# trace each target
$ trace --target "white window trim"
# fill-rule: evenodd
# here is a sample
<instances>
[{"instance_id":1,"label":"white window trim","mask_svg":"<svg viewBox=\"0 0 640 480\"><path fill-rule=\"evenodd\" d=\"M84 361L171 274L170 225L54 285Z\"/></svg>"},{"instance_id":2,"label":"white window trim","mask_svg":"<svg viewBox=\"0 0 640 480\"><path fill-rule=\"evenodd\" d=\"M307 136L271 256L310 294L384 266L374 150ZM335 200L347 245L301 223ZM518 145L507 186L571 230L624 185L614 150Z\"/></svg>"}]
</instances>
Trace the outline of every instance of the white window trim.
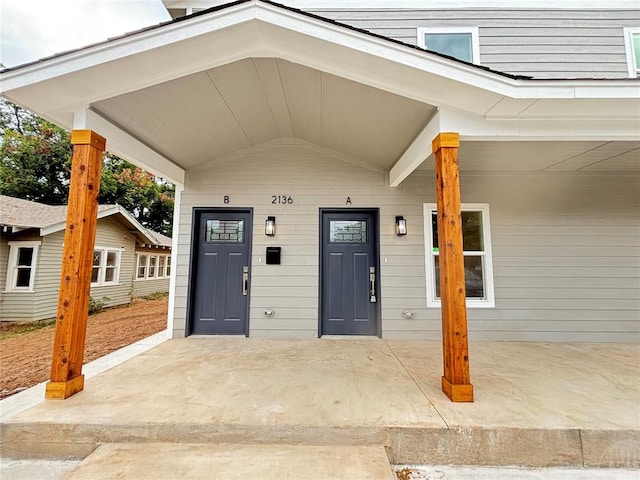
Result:
<instances>
[{"instance_id":1,"label":"white window trim","mask_svg":"<svg viewBox=\"0 0 640 480\"><path fill-rule=\"evenodd\" d=\"M9 250L9 254L7 266L7 275L5 288L5 292L33 292L35 280L39 247L42 243L39 241L8 241ZM18 256L18 250L22 247L32 247L33 251L31 269L30 282L28 287L19 287L15 286L17 279L16 272Z\"/></svg>"},{"instance_id":2,"label":"white window trim","mask_svg":"<svg viewBox=\"0 0 640 480\"><path fill-rule=\"evenodd\" d=\"M483 273L484 287L486 298L481 299L471 298L466 298L466 306L469 308L495 308L495 296L494 287L492 254L489 204L481 203L466 203L461 205L461 211L481 211L483 224L482 227L483 233L484 255L484 269ZM431 214L437 210L435 203L423 204L424 227L425 253L426 289L427 308L441 308L441 300L436 298L435 281L435 275L432 232L431 227Z\"/></svg>"},{"instance_id":3,"label":"white window trim","mask_svg":"<svg viewBox=\"0 0 640 480\"><path fill-rule=\"evenodd\" d=\"M640 65L637 65L636 62L633 45L633 34L640 34L640 27L626 27L622 29L624 33L625 50L627 62L628 70L628 74L630 78L637 78L640 70Z\"/></svg>"},{"instance_id":4,"label":"white window trim","mask_svg":"<svg viewBox=\"0 0 640 480\"><path fill-rule=\"evenodd\" d=\"M98 272L98 278L96 282L92 282L90 286L112 286L120 284L119 279L121 266L122 252L121 248L94 246L93 252L98 251L104 252L101 256L101 260ZM105 281L107 255L105 254L108 252L115 252L117 256L114 278L114 281L106 282ZM93 264L92 269L93 271Z\"/></svg>"},{"instance_id":5,"label":"white window trim","mask_svg":"<svg viewBox=\"0 0 640 480\"><path fill-rule=\"evenodd\" d=\"M136 268L135 281L142 281L151 280L166 279L170 278L170 274L167 274L167 258L171 258L171 254L141 253L137 252L136 255ZM141 256L147 256L147 262L145 270L145 277L138 277L138 273L140 265L140 260ZM149 272L149 261L150 257L157 257L156 263L154 267L155 275L150 277ZM160 264L160 258L165 256L164 265L164 275L160 276L158 275Z\"/></svg>"},{"instance_id":6,"label":"white window trim","mask_svg":"<svg viewBox=\"0 0 640 480\"><path fill-rule=\"evenodd\" d=\"M479 28L471 26L467 27L457 27L453 26L451 27L421 27L417 28L417 38L418 46L422 48L427 49L425 38L425 34L434 33L434 34L451 33L466 33L471 34L472 44L472 63L476 64L480 64L479 30Z\"/></svg>"}]
</instances>

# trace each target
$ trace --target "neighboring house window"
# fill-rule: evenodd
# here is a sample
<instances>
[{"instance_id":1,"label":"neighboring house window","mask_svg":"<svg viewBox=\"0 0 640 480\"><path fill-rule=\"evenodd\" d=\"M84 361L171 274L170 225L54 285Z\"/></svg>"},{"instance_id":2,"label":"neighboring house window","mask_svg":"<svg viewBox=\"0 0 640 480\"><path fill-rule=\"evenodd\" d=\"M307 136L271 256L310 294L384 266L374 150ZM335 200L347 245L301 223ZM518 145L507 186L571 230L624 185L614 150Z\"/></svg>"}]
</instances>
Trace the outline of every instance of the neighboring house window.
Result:
<instances>
[{"instance_id":1,"label":"neighboring house window","mask_svg":"<svg viewBox=\"0 0 640 480\"><path fill-rule=\"evenodd\" d=\"M93 262L91 283L98 285L114 284L119 282L120 254L120 250L100 247L94 247Z\"/></svg>"},{"instance_id":2,"label":"neighboring house window","mask_svg":"<svg viewBox=\"0 0 640 480\"><path fill-rule=\"evenodd\" d=\"M137 254L137 277L135 278L142 279L146 278L147 274L147 267L148 255Z\"/></svg>"},{"instance_id":3,"label":"neighboring house window","mask_svg":"<svg viewBox=\"0 0 640 480\"><path fill-rule=\"evenodd\" d=\"M18 242L8 242L10 250L9 253L6 288L7 291L33 291L35 277L37 253L40 242L34 242L20 241Z\"/></svg>"},{"instance_id":4,"label":"neighboring house window","mask_svg":"<svg viewBox=\"0 0 640 480\"><path fill-rule=\"evenodd\" d=\"M479 38L478 27L448 27L446 28L418 28L418 46L423 48L459 59L467 62L479 64Z\"/></svg>"},{"instance_id":5,"label":"neighboring house window","mask_svg":"<svg viewBox=\"0 0 640 480\"><path fill-rule=\"evenodd\" d=\"M462 204L462 228L466 294L468 307L495 307L492 260L489 208L488 204ZM427 307L441 307L440 294L439 257L437 222L437 212L435 204L425 204L424 209L427 288Z\"/></svg>"},{"instance_id":6,"label":"neighboring house window","mask_svg":"<svg viewBox=\"0 0 640 480\"><path fill-rule=\"evenodd\" d=\"M137 254L137 272L136 279L138 280L160 278L166 278L170 276L171 262L171 257L168 255Z\"/></svg>"},{"instance_id":7,"label":"neighboring house window","mask_svg":"<svg viewBox=\"0 0 640 480\"><path fill-rule=\"evenodd\" d=\"M624 28L625 45L628 68L629 77L635 78L640 76L640 27L636 28Z\"/></svg>"}]
</instances>

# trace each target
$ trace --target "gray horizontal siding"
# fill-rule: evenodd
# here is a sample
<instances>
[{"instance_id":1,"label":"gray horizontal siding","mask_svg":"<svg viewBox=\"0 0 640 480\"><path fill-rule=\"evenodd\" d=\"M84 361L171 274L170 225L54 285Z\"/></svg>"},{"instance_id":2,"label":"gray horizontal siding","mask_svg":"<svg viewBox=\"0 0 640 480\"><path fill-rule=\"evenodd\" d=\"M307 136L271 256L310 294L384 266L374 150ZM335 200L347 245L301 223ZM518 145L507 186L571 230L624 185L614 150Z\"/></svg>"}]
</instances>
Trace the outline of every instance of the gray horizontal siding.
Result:
<instances>
[{"instance_id":1,"label":"gray horizontal siding","mask_svg":"<svg viewBox=\"0 0 640 480\"><path fill-rule=\"evenodd\" d=\"M96 247L116 248L120 250L120 260L119 283L112 285L92 285L90 294L96 301L101 300L106 307L121 305L130 303L133 288L132 284L134 276L135 262L135 251L134 253L135 241L133 235L117 220L113 217L100 219L96 234L96 238L95 243Z\"/></svg>"},{"instance_id":2,"label":"gray horizontal siding","mask_svg":"<svg viewBox=\"0 0 640 480\"><path fill-rule=\"evenodd\" d=\"M624 44L623 27L640 27L640 10L564 10L478 9L444 10L385 10L368 9L359 11L336 10L313 10L318 14L332 19L413 45L417 44L417 27L479 26L480 48L480 64L507 73L528 75L540 78L624 78L628 75Z\"/></svg>"},{"instance_id":3,"label":"gray horizontal siding","mask_svg":"<svg viewBox=\"0 0 640 480\"><path fill-rule=\"evenodd\" d=\"M134 280L133 285L133 292L135 297L143 297L157 293L165 293L169 291L169 278L159 278L161 279L156 279Z\"/></svg>"},{"instance_id":4,"label":"gray horizontal siding","mask_svg":"<svg viewBox=\"0 0 640 480\"><path fill-rule=\"evenodd\" d=\"M369 171L314 152L306 153L286 147L276 147L259 153L250 153L233 164L218 164L189 174L182 200L175 267L177 273L174 335L184 335L187 311L192 211L193 206L223 206L223 195L230 195L230 206L254 208L253 254L251 276L250 334L254 336L316 336L318 327L319 241L319 207L344 207L348 195L354 207L380 207L380 276L383 337L440 339L440 309L426 308L426 290L422 204L435 202L434 177L428 173L415 173L396 189L384 185L384 173ZM490 204L496 302L496 309L468 309L470 336L477 339L559 341L640 341L640 178L636 176L566 174L518 175L461 174L462 202ZM275 244L283 247L282 266L264 266L264 247ZM407 217L410 234L401 238L393 234L394 215ZM276 214L278 229L275 238L264 237L264 218ZM270 204L270 194L291 194L295 204L284 206ZM402 318L406 309L416 313L413 319ZM265 309L274 309L274 317L265 317Z\"/></svg>"}]
</instances>

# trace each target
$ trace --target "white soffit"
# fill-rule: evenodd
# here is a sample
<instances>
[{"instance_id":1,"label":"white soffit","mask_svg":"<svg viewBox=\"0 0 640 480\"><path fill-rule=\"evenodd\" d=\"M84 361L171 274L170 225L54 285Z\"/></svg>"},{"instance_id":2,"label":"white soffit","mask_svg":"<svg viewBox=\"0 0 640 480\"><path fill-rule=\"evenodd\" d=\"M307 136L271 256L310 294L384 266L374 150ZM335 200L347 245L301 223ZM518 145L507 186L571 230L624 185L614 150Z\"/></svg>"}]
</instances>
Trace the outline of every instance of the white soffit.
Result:
<instances>
[{"instance_id":1,"label":"white soffit","mask_svg":"<svg viewBox=\"0 0 640 480\"><path fill-rule=\"evenodd\" d=\"M632 99L640 98L640 82L568 82L558 81L536 82L513 79L388 41L262 2L246 2L118 39L7 72L2 75L2 90L7 97L40 113L52 115L70 105L86 104L249 57L278 57L438 106L446 105L484 115L505 96L516 98L539 98L612 97Z\"/></svg>"},{"instance_id":2,"label":"white soffit","mask_svg":"<svg viewBox=\"0 0 640 480\"><path fill-rule=\"evenodd\" d=\"M186 169L229 155L236 151L254 147L279 138L293 138L339 152L356 159L364 159L375 168L388 169L436 110L429 105L283 60L260 58L243 60L95 103L93 109L123 130L131 132L144 143Z\"/></svg>"},{"instance_id":3,"label":"white soffit","mask_svg":"<svg viewBox=\"0 0 640 480\"><path fill-rule=\"evenodd\" d=\"M125 136L131 134L133 144L150 146L171 169L171 162L186 169L216 155L222 156L287 135L353 156L366 159L378 167L390 168L425 127L437 107L441 113L440 131L460 131L462 140L524 140L528 138L560 140L624 140L640 140L640 80L574 81L537 81L516 79L452 60L259 1L250 1L134 34L2 73L0 91L9 99L69 129L75 112L86 107L94 109ZM396 108L402 118L395 126L385 123L394 116L371 112L377 103L392 112ZM549 168L549 164L534 162L531 168ZM359 125L348 136L344 125ZM369 116L381 124L371 127ZM419 164L418 157L406 163Z\"/></svg>"}]
</instances>

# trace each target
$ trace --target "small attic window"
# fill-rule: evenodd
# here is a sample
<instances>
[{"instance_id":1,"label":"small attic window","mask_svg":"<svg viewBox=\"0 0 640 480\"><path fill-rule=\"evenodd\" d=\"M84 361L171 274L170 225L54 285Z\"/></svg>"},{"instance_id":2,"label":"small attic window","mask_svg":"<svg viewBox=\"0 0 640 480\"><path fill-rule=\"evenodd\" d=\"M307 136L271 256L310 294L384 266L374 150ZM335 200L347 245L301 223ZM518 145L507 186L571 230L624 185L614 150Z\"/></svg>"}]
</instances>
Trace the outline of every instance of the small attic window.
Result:
<instances>
[{"instance_id":1,"label":"small attic window","mask_svg":"<svg viewBox=\"0 0 640 480\"><path fill-rule=\"evenodd\" d=\"M640 27L636 28L624 28L624 35L626 55L627 58L628 72L630 78L636 78L640 77Z\"/></svg>"},{"instance_id":2,"label":"small attic window","mask_svg":"<svg viewBox=\"0 0 640 480\"><path fill-rule=\"evenodd\" d=\"M418 28L418 46L429 50L456 58L467 62L479 64L479 38L478 27L454 27L432 28Z\"/></svg>"}]
</instances>

